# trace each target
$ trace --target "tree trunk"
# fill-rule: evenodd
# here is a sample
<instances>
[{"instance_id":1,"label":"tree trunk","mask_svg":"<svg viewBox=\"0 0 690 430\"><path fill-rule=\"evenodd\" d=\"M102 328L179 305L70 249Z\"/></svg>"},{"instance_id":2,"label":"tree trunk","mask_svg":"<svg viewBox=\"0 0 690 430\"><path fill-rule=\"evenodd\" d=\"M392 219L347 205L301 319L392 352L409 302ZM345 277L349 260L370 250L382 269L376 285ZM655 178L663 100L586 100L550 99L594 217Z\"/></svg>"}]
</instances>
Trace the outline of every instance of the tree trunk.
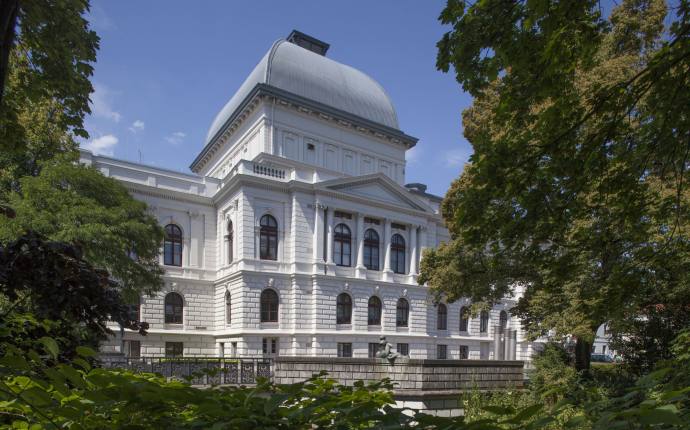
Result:
<instances>
[{"instance_id":1,"label":"tree trunk","mask_svg":"<svg viewBox=\"0 0 690 430\"><path fill-rule=\"evenodd\" d=\"M5 83L9 69L9 61L11 49L13 48L16 31L16 26L19 9L19 0L0 0L0 111L2 111Z\"/></svg>"},{"instance_id":2,"label":"tree trunk","mask_svg":"<svg viewBox=\"0 0 690 430\"><path fill-rule=\"evenodd\" d=\"M592 343L578 337L576 342L575 349L575 366L576 370L580 371L585 370L589 370L590 366L591 353Z\"/></svg>"}]
</instances>

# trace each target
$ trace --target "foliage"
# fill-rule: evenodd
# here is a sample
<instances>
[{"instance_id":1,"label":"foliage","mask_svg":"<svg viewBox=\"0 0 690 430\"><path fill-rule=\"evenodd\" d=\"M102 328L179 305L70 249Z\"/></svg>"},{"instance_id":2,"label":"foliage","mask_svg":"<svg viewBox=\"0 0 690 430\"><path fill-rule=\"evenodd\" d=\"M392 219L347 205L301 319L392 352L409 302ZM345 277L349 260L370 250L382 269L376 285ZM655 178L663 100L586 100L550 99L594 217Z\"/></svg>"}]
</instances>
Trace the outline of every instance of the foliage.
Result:
<instances>
[{"instance_id":1,"label":"foliage","mask_svg":"<svg viewBox=\"0 0 690 430\"><path fill-rule=\"evenodd\" d=\"M622 357L623 364L627 370L638 375L642 375L652 370L655 363L661 360L671 359L671 344L678 332L682 329L690 326L690 299L672 303L651 305L644 309L634 318L630 318L619 325L610 342L611 348Z\"/></svg>"},{"instance_id":2,"label":"foliage","mask_svg":"<svg viewBox=\"0 0 690 430\"><path fill-rule=\"evenodd\" d=\"M67 162L54 162L45 164L39 176L27 176L20 179L21 191L11 193L9 201L17 213L16 218L0 223L0 241L8 241L18 237L25 231L31 230L56 241L79 244L86 260L96 267L106 269L123 289L123 293L131 301L142 292L152 292L161 287L162 270L158 263L159 247L163 239L163 233L155 218L148 213L145 204L132 198L125 187L114 179L105 177L95 169Z\"/></svg>"},{"instance_id":3,"label":"foliage","mask_svg":"<svg viewBox=\"0 0 690 430\"><path fill-rule=\"evenodd\" d=\"M55 101L56 114L55 123L59 129L84 137L88 136L83 126L84 115L89 112L88 98L93 89L89 79L93 73L93 64L99 44L99 38L90 28L85 16L89 9L89 0L63 0L59 1L45 0L8 0L2 2L0 9L0 99L0 150L22 151L25 146L24 131L17 119L31 104ZM7 75L18 72L12 85L6 86ZM20 71L16 70L18 57L24 66Z\"/></svg>"},{"instance_id":4,"label":"foliage","mask_svg":"<svg viewBox=\"0 0 690 430\"><path fill-rule=\"evenodd\" d=\"M439 43L438 67L447 72L452 66L461 85L475 97L473 106L463 113L464 134L475 150L459 179L452 183L441 208L452 240L423 256L420 279L452 300L461 297L491 303L511 294L516 286L525 291L514 310L532 337L551 333L577 336L577 368L587 368L594 333L602 323L611 322L613 328L651 304L680 302L690 292L690 193L686 184L690 143L690 120L682 106L690 106L690 2L680 1L670 27L663 28L667 10L663 0L625 0L604 19L595 1L484 1L471 3L449 0L439 19L452 27Z\"/></svg>"},{"instance_id":5,"label":"foliage","mask_svg":"<svg viewBox=\"0 0 690 430\"><path fill-rule=\"evenodd\" d=\"M621 428L632 429L690 429L690 381L687 375L671 377L671 367L690 363L689 335L673 361L641 380L626 395L608 400L598 399L578 405L563 401L551 408L530 401L528 394L505 393L480 397L489 404L468 404L468 418L447 418L430 416L413 411L394 408L390 384L386 381L366 385L360 382L348 388L321 376L293 385L275 385L263 380L255 387L216 387L208 389L195 388L182 381L166 380L160 376L94 368L88 362L95 352L87 348L78 349L80 356L71 364L53 362L58 348L49 338L36 339L33 350L28 353L10 349L0 361L0 407L2 411L0 425L17 428L72 428L93 429L118 428L191 428L245 429L250 428L295 429L316 429L414 428L425 429L560 429L564 428L601 429ZM0 332L7 332L7 325L3 322Z\"/></svg>"},{"instance_id":6,"label":"foliage","mask_svg":"<svg viewBox=\"0 0 690 430\"><path fill-rule=\"evenodd\" d=\"M110 279L107 271L94 269L92 265L85 261L79 248L65 243L47 241L32 232L5 246L0 246L0 296L4 300L0 307L0 319L7 321L26 321L21 332L11 330L9 338L3 339L3 345L11 344L18 348L33 339L49 336L61 344L68 358L78 347L85 344L95 345L109 333L106 323L110 320L120 323L124 327L145 333L148 325L131 319L127 306L123 304L119 286ZM37 319L41 324L29 322Z\"/></svg>"}]
</instances>

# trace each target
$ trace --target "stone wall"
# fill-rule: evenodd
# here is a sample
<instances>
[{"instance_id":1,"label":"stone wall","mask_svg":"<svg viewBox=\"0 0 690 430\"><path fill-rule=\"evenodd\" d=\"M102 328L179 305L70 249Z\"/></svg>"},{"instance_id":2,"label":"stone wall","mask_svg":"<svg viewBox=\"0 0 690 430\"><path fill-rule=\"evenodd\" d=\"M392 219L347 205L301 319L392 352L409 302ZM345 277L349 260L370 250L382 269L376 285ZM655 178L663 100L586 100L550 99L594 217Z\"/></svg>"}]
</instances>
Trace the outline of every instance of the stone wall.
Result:
<instances>
[{"instance_id":1,"label":"stone wall","mask_svg":"<svg viewBox=\"0 0 690 430\"><path fill-rule=\"evenodd\" d=\"M486 390L515 387L520 389L523 384L523 361L473 360L441 360L399 359L392 365L386 360L367 358L296 357L276 357L274 364L274 382L279 383L293 383L302 381L321 371L326 371L330 377L346 385L352 385L356 380L373 381L388 377L396 386L396 394L409 395L425 393L442 395L447 394L455 394L475 388Z\"/></svg>"}]
</instances>

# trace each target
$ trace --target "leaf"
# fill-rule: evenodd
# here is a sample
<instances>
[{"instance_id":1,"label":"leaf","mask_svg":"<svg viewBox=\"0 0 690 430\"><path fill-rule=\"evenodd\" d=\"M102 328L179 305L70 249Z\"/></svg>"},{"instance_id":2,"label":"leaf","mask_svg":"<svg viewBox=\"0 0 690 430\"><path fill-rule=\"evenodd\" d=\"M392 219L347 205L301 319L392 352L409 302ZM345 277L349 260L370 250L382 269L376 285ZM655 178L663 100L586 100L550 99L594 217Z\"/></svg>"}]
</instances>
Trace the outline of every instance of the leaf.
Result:
<instances>
[{"instance_id":1,"label":"leaf","mask_svg":"<svg viewBox=\"0 0 690 430\"><path fill-rule=\"evenodd\" d=\"M59 352L59 348L57 343L54 339L47 337L43 337L39 339L39 342L43 345L45 350L55 359L57 358Z\"/></svg>"},{"instance_id":2,"label":"leaf","mask_svg":"<svg viewBox=\"0 0 690 430\"><path fill-rule=\"evenodd\" d=\"M52 403L52 399L50 395L44 390L36 386L34 386L25 390L21 393L20 397L25 400L33 406L38 407L42 406L46 406Z\"/></svg>"},{"instance_id":3,"label":"leaf","mask_svg":"<svg viewBox=\"0 0 690 430\"><path fill-rule=\"evenodd\" d=\"M94 357L98 354L92 349L87 347L81 346L77 346L76 349L77 354L83 357Z\"/></svg>"},{"instance_id":4,"label":"leaf","mask_svg":"<svg viewBox=\"0 0 690 430\"><path fill-rule=\"evenodd\" d=\"M639 415L639 421L644 424L651 425L661 424L674 425L678 425L683 424L683 422L678 415L678 409L673 405L666 405L661 407L653 409L641 411Z\"/></svg>"}]
</instances>

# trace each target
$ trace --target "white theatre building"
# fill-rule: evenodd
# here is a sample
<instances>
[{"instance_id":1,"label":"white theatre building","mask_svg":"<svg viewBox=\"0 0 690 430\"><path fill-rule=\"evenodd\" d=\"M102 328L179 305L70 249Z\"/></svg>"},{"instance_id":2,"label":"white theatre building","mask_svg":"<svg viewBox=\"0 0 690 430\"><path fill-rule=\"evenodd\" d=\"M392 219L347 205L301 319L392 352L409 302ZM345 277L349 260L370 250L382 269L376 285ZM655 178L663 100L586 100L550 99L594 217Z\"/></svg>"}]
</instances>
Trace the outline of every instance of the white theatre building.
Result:
<instances>
[{"instance_id":1,"label":"white theatre building","mask_svg":"<svg viewBox=\"0 0 690 430\"><path fill-rule=\"evenodd\" d=\"M516 359L529 359L531 344L525 342L517 320L510 315L511 300L479 316L468 315L468 301L434 304L427 287L416 283L420 257L425 249L450 239L439 212L440 197L426 193L424 184L405 184L406 152L417 144L417 139L401 131L392 102L380 84L362 72L326 57L327 44L296 31L286 39L275 42L213 121L204 146L190 166L193 173L187 174L81 152L83 163L95 166L105 175L120 180L136 198L145 201L167 234L160 258L165 270L165 287L153 297L142 297L138 312L151 327L146 337L127 331L114 337L103 350L137 356L258 356L285 355L365 357L375 353L381 335L409 358L493 359L494 331L500 325L518 329Z\"/></svg>"}]
</instances>

